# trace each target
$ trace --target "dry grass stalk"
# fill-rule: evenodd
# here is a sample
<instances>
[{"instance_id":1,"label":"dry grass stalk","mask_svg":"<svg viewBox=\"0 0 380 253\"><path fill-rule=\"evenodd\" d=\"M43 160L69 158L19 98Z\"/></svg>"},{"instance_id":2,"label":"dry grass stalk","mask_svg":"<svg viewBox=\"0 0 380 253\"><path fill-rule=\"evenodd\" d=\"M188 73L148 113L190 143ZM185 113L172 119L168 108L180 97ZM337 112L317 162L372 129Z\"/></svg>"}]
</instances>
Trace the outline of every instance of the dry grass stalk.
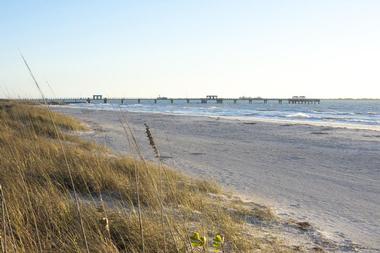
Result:
<instances>
[{"instance_id":1,"label":"dry grass stalk","mask_svg":"<svg viewBox=\"0 0 380 253\"><path fill-rule=\"evenodd\" d=\"M147 123L144 123L145 129L146 134L149 141L149 143L152 148L156 158L157 158L159 162L160 176L159 174L160 180L160 193L161 193L160 197L162 201L163 195L163 186L162 188L163 183L163 179L162 174L164 174L168 183L170 180L164 166L163 167L161 156L159 151L158 146L157 146L150 128ZM188 242L189 249L192 253L193 252L193 248L191 246L191 242L189 238L190 237L187 237L182 239L185 239L183 240ZM161 201L161 214L164 215L164 208ZM188 235L189 231L184 226L184 229ZM180 234L177 228L176 229L178 234ZM184 217L184 222L186 223L187 222ZM173 192L174 192L172 188L169 189ZM174 193L173 196L177 196ZM173 235L173 237L175 241L175 237ZM166 240L164 243L165 243L166 246Z\"/></svg>"},{"instance_id":2,"label":"dry grass stalk","mask_svg":"<svg viewBox=\"0 0 380 253\"><path fill-rule=\"evenodd\" d=\"M155 143L153 136L147 123L144 123L145 128L145 132L149 141L149 143L152 148L156 158L160 161L160 171L159 180L160 178L159 192L161 200L163 199L163 181L162 170L161 157L158 149ZM165 216L164 212L164 208L161 206L160 210L161 220L163 230L165 230L165 220L164 216ZM166 245L166 238L164 238L164 252L167 252Z\"/></svg>"},{"instance_id":3,"label":"dry grass stalk","mask_svg":"<svg viewBox=\"0 0 380 253\"><path fill-rule=\"evenodd\" d=\"M86 249L87 253L91 253L90 252L84 227L82 215L81 213L79 201L75 187L70 166L69 165L64 147L62 141L63 140L59 137L62 136L62 135L56 125L54 120L52 116L52 113L48 104L46 101L44 94L37 81L31 69L24 56L20 53L20 55L32 78L37 88L38 89L43 100L48 109L48 113L55 132L58 138L60 145L62 153L63 154L67 170L69 174L73 192L75 200L82 231L84 242L86 246ZM42 252L42 246L41 248L40 240L38 240L39 242L40 248Z\"/></svg>"},{"instance_id":4,"label":"dry grass stalk","mask_svg":"<svg viewBox=\"0 0 380 253\"><path fill-rule=\"evenodd\" d=\"M164 211L164 206L162 200L162 196L160 195L161 189L159 191L158 189L156 180L152 176L147 169L147 174L155 190L156 198L159 204L161 217L161 223L164 232L165 228L163 220L165 221L169 229L170 234L176 247L177 252L180 252L177 241L176 237L172 229L173 223L172 225L167 215ZM145 168L149 168L148 167L145 160L141 152L141 150L137 142L133 131L125 117L123 122L123 115L121 110L119 106L119 119L122 125L131 147L131 139L134 148L135 146L135 150L143 164ZM164 244L164 252L168 251L167 250L166 243L166 237L163 238ZM162 167L160 163L160 174L159 179L162 184L161 168ZM152 143L154 144L154 140L152 135L150 135ZM160 156L157 147L156 152L157 157ZM150 133L148 126L148 133ZM175 229L178 232L179 232L176 227ZM180 236L182 235L179 233L177 234ZM130 134L131 138L128 137ZM125 122L125 126L124 123L122 123Z\"/></svg>"},{"instance_id":5,"label":"dry grass stalk","mask_svg":"<svg viewBox=\"0 0 380 253\"><path fill-rule=\"evenodd\" d=\"M157 158L160 160L161 160L160 154L155 142L152 134L149 127L146 123L144 123L145 129L146 134L149 141L149 143L153 150L156 157Z\"/></svg>"},{"instance_id":6,"label":"dry grass stalk","mask_svg":"<svg viewBox=\"0 0 380 253\"><path fill-rule=\"evenodd\" d=\"M138 210L139 224L141 240L141 249L143 253L145 252L145 245L144 232L142 214L141 210L140 191L140 184L139 180L140 174L138 168L137 170L137 165L135 162L134 166L135 170L135 181L136 191ZM132 130L129 125L127 121L125 125L123 121L121 109L119 107L119 121L124 131L126 137L129 144L129 146L134 147L136 152L139 156L141 160L144 160L141 152L137 143L137 141L134 135Z\"/></svg>"}]
</instances>

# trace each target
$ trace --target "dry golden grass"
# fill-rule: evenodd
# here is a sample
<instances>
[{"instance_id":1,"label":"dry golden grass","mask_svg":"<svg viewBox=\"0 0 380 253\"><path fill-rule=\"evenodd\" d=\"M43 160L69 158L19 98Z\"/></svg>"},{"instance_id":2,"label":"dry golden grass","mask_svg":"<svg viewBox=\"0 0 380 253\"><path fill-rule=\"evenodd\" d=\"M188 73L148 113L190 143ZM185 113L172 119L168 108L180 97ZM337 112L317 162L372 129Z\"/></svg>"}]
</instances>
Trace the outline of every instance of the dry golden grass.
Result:
<instances>
[{"instance_id":1,"label":"dry golden grass","mask_svg":"<svg viewBox=\"0 0 380 253\"><path fill-rule=\"evenodd\" d=\"M146 252L192 252L188 236L197 231L211 238L218 232L225 236L225 252L250 252L258 248L263 252L289 252L290 248L275 240L271 241L256 240L245 223L248 216L264 220L273 218L269 210L229 199L216 184L190 178L165 167L126 157L110 156L108 151L92 143L86 142L70 134L70 131L87 130L82 124L71 118L55 113L50 117L46 108L7 101L0 101L0 203L0 228L2 252L86 252L86 245L83 236L80 219L83 219L83 227L90 252L142 252L142 248ZM78 193L80 210L79 214L73 193L74 189ZM141 204L141 223L139 218L138 197ZM60 131L55 131L52 119ZM71 169L72 183L67 167ZM144 233L141 238L141 227ZM64 153L60 144L63 143Z\"/></svg>"}]
</instances>

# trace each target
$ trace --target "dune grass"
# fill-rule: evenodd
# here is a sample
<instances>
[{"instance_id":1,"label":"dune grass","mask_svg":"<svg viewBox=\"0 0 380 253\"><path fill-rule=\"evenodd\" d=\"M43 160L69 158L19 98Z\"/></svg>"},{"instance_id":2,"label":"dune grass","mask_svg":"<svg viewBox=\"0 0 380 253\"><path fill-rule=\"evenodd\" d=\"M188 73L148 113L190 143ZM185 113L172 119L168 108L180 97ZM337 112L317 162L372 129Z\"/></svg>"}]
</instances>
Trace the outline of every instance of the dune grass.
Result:
<instances>
[{"instance_id":1,"label":"dune grass","mask_svg":"<svg viewBox=\"0 0 380 253\"><path fill-rule=\"evenodd\" d=\"M190 236L193 232L198 232L211 240L217 234L222 234L225 238L223 252L251 252L255 250L262 252L288 252L292 249L277 240L266 240L258 239L246 223L247 219L269 220L274 218L269 209L247 205L223 193L217 184L188 177L162 165L126 157L116 156L105 148L83 140L73 134L73 131L86 131L86 127L72 118L56 113L49 114L47 108L8 101L0 101L0 200L1 204L0 217L1 252L195 252L204 252L203 248L191 247ZM53 121L59 130L54 129ZM73 194L77 192L77 200Z\"/></svg>"}]
</instances>

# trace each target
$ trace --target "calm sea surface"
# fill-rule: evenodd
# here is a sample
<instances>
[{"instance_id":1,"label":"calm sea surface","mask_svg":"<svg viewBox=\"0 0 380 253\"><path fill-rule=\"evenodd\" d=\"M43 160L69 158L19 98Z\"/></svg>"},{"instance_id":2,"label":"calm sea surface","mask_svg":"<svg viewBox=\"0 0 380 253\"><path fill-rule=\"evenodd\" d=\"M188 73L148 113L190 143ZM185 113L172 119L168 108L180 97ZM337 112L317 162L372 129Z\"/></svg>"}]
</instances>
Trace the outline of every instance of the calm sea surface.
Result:
<instances>
[{"instance_id":1,"label":"calm sea surface","mask_svg":"<svg viewBox=\"0 0 380 253\"><path fill-rule=\"evenodd\" d=\"M260 101L255 101L251 104L246 101L238 101L237 105L230 101L226 101L222 104L218 104L214 101L210 101L206 104L202 104L197 101L192 101L188 104L184 101L176 101L172 104L167 100L159 100L156 105L151 101L143 101L139 104L132 101L121 105L119 100L111 101L107 104L100 103L88 104L73 104L69 106L76 107L103 110L119 110L120 109L132 112L139 112L160 113L181 115L223 117L244 120L260 120L279 121L299 123L316 123L321 124L346 126L356 128L361 128L380 129L380 100L322 100L320 104L287 104L284 100L284 104L280 104L276 101L268 101L267 105Z\"/></svg>"}]
</instances>

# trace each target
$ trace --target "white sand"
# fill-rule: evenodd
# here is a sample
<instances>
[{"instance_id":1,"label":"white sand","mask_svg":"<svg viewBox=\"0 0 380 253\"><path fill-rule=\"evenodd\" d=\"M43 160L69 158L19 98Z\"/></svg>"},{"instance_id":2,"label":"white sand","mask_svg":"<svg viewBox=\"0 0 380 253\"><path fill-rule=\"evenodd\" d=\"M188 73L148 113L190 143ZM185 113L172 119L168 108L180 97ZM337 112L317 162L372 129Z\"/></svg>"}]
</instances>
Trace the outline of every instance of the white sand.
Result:
<instances>
[{"instance_id":1,"label":"white sand","mask_svg":"<svg viewBox=\"0 0 380 253\"><path fill-rule=\"evenodd\" d=\"M135 132L144 154L149 160L154 158L145 136L143 123L147 123L151 128L166 163L195 176L207 179L211 178L230 188L234 189L248 197L275 208L282 217L308 221L337 246L340 251L350 252L356 247L361 252L380 252L380 131L358 130L317 126L280 124L261 122L249 124L239 121L201 117L193 117L150 114L126 113L128 119ZM105 143L117 152L126 153L130 151L119 121L119 113L110 111L94 111L59 107L54 108L72 115L84 121L97 130L88 137L101 143Z\"/></svg>"}]
</instances>

